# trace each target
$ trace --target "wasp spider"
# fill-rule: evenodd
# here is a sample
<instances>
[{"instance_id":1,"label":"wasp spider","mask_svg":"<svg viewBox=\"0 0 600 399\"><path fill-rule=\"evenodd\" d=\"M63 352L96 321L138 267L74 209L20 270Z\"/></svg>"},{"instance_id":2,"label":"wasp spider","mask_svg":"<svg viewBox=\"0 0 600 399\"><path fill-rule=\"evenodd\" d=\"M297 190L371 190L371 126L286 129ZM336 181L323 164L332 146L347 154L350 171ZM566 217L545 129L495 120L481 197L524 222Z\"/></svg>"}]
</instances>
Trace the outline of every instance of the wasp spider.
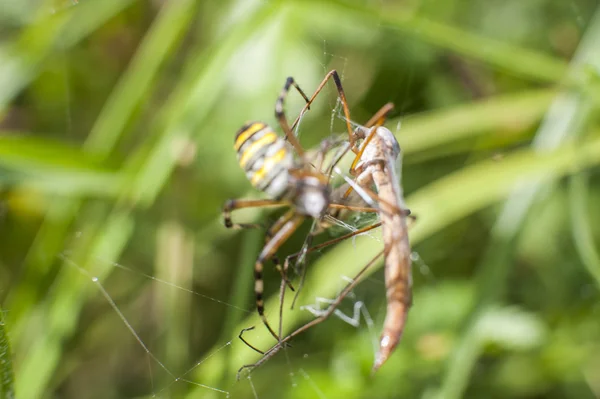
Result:
<instances>
[{"instance_id":1,"label":"wasp spider","mask_svg":"<svg viewBox=\"0 0 600 399\"><path fill-rule=\"evenodd\" d=\"M307 219L313 218L321 223L326 215L336 209L345 209L375 212L376 208L362 207L353 207L332 201L329 177L337 161L333 161L326 171L321 171L325 154L332 146L331 142L324 140L316 160L310 160L292 131L301 117L328 81L333 78L344 113L349 137L349 148L355 151L355 140L346 99L337 71L332 70L325 77L309 99L296 83L292 77L288 77L275 106L275 115L286 138L278 136L270 126L261 122L250 122L243 126L236 134L234 145L238 158L239 164L254 187L266 194L270 198L255 200L228 200L223 207L224 225L229 228L253 228L261 225L234 223L231 219L231 212L238 209L254 207L286 207L290 209L267 229L266 242L255 263L254 268L256 308L260 317L272 336L279 341L279 336L270 326L264 313L263 294L264 290L263 275L264 263L272 258L285 281L287 278L276 257L277 250L298 228ZM306 99L306 105L292 126L289 125L284 112L284 101L292 86Z\"/></svg>"}]
</instances>

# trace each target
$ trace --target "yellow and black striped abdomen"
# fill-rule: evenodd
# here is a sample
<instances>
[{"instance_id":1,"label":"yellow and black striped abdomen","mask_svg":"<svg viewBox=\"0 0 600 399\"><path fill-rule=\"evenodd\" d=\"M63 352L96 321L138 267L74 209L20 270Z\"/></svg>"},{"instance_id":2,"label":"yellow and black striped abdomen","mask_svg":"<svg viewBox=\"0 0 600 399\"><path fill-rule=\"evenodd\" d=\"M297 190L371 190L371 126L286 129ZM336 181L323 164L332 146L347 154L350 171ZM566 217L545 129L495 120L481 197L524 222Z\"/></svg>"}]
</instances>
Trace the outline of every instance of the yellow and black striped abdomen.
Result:
<instances>
[{"instance_id":1,"label":"yellow and black striped abdomen","mask_svg":"<svg viewBox=\"0 0 600 399\"><path fill-rule=\"evenodd\" d=\"M286 141L277 135L271 127L261 122L251 122L242 127L236 135L234 147L236 149L239 163L246 173L247 177L254 187L264 192L272 198L280 198L288 191L289 169L294 167L294 160L292 152Z\"/></svg>"}]
</instances>

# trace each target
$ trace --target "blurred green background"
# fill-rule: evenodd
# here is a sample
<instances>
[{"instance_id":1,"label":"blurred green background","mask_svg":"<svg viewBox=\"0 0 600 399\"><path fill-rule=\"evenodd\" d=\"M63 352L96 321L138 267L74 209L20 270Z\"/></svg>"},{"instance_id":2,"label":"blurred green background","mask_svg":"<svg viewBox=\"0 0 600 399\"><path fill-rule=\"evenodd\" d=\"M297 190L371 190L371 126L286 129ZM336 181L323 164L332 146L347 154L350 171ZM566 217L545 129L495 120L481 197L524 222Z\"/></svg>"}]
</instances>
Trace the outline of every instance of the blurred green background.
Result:
<instances>
[{"instance_id":1,"label":"blurred green background","mask_svg":"<svg viewBox=\"0 0 600 399\"><path fill-rule=\"evenodd\" d=\"M308 1L74 0L0 0L0 355L0 396L26 398L131 398L135 397L242 398L600 398L600 241L599 181L600 17L597 0ZM404 337L395 354L374 377L369 374L386 306L381 263L342 305L346 313L363 301L373 321L355 328L335 317L296 338L291 346L236 383L236 369L260 358L236 338L241 328L258 325L247 339L265 350L274 343L254 315L252 266L264 239L261 231L229 231L222 226L220 208L227 198L260 198L238 167L232 140L244 121L258 119L276 126L272 109L286 77L293 75L307 93L334 67L341 73L354 121L364 122L388 100L397 105L389 124L404 150L403 182L408 205L419 218L410 229L414 252L414 303ZM350 240L309 258L307 281L300 297L300 305L313 303L317 295L331 299L382 245L374 236ZM334 112L336 91L329 85L301 124L301 141L307 148L344 128ZM278 273L266 269L267 315L277 325ZM312 318L308 311L284 308L286 332ZM275 212L236 212L236 220L274 220ZM281 249L280 256L301 248L304 228ZM302 100L292 94L287 108L290 119L298 114Z\"/></svg>"}]
</instances>

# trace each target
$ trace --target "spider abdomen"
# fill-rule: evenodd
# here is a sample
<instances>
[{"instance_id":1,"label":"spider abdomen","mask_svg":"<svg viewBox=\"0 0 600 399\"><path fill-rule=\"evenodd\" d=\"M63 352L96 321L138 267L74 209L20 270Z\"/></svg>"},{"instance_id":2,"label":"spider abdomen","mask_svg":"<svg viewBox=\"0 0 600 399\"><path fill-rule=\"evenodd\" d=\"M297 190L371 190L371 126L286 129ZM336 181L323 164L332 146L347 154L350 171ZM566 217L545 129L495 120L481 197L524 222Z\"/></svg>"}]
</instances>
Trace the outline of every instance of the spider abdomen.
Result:
<instances>
[{"instance_id":1,"label":"spider abdomen","mask_svg":"<svg viewBox=\"0 0 600 399\"><path fill-rule=\"evenodd\" d=\"M237 152L238 162L245 172L252 185L272 198L281 198L288 189L289 176L288 171L295 165L292 151L285 140L277 135L271 127L261 122L250 122L243 126L236 135L234 147Z\"/></svg>"}]
</instances>

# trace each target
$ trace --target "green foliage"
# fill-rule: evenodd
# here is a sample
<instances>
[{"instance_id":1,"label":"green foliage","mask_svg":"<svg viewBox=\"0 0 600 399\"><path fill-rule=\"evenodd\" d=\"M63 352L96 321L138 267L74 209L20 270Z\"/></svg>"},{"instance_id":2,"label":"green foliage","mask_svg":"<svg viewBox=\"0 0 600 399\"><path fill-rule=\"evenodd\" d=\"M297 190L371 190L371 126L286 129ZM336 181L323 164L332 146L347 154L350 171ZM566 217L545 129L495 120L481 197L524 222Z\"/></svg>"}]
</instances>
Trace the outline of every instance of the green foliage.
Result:
<instances>
[{"instance_id":1,"label":"green foliage","mask_svg":"<svg viewBox=\"0 0 600 399\"><path fill-rule=\"evenodd\" d=\"M0 397L8 399L14 398L14 379L12 365L12 354L8 335L6 329L4 318L4 314L0 309Z\"/></svg>"},{"instance_id":2,"label":"green foliage","mask_svg":"<svg viewBox=\"0 0 600 399\"><path fill-rule=\"evenodd\" d=\"M367 2L360 0L294 1L168 1L59 0L0 2L0 105L0 297L4 319L0 320L0 396L87 398L133 397L348 398L590 398L600 396L600 310L599 191L600 137L598 123L600 60L600 15L591 1L492 2L481 0ZM354 121L365 121L388 100L396 103L396 113L387 124L396 133L404 154L403 181L408 206L418 217L410 232L414 251L414 303L402 342L389 362L374 376L369 375L385 302L381 263L374 266L341 309L350 315L356 302L363 301L374 322L354 328L334 317L294 339L291 345L237 383L236 370L261 358L236 338L242 328L256 325L245 337L262 350L275 344L254 314L252 266L264 240L262 231L232 231L222 226L220 208L227 198L259 198L238 167L232 145L236 130L247 120L263 120L276 127L273 105L288 75L310 93L330 68L340 71ZM331 298L382 248L376 232L310 255L299 305L312 304L317 297ZM327 87L300 124L300 141L308 148L345 128L335 109L335 89ZM267 317L277 326L279 273L266 267ZM314 317L299 306L290 310L291 295L287 294L282 326L287 333ZM235 220L271 221L276 213L245 210L234 214ZM305 227L280 249L280 258L301 248ZM303 101L293 93L286 104L289 119L296 115Z\"/></svg>"}]
</instances>

